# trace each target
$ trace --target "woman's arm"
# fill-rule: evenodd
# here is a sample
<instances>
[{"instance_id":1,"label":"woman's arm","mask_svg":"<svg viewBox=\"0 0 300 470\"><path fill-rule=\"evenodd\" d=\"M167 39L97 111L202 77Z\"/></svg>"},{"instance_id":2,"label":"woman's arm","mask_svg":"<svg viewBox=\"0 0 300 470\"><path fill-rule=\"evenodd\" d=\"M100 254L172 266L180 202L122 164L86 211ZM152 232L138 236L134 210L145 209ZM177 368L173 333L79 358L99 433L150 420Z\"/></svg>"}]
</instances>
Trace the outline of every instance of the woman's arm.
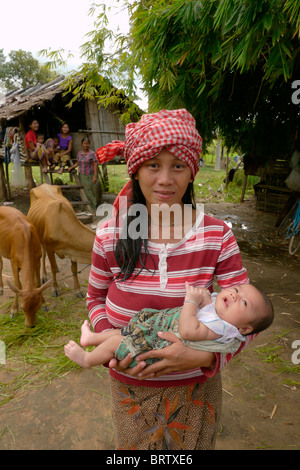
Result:
<instances>
[{"instance_id":1,"label":"woman's arm","mask_svg":"<svg viewBox=\"0 0 300 470\"><path fill-rule=\"evenodd\" d=\"M36 147L33 141L28 141L29 149L32 153L36 148Z\"/></svg>"},{"instance_id":2,"label":"woman's arm","mask_svg":"<svg viewBox=\"0 0 300 470\"><path fill-rule=\"evenodd\" d=\"M63 155L71 154L72 147L73 141L73 139L70 139L68 143L68 149L62 152L60 152L60 156L65 156Z\"/></svg>"},{"instance_id":3,"label":"woman's arm","mask_svg":"<svg viewBox=\"0 0 300 470\"><path fill-rule=\"evenodd\" d=\"M79 166L79 162L77 160L72 166L68 168L68 171L70 171L74 169Z\"/></svg>"},{"instance_id":4,"label":"woman's arm","mask_svg":"<svg viewBox=\"0 0 300 470\"><path fill-rule=\"evenodd\" d=\"M202 367L209 368L215 364L215 357L214 353L203 351L195 350L184 345L177 336L170 332L159 333L161 338L173 343L172 345L162 349L149 351L145 353L140 354L135 358L140 363L132 368L128 368L132 360L129 354L124 360L119 362L115 359L110 360L109 367L115 368L118 372L122 372L135 377L140 380L157 377L173 372L177 372L200 368ZM147 365L145 360L149 358L155 358L160 360L152 365Z\"/></svg>"}]
</instances>

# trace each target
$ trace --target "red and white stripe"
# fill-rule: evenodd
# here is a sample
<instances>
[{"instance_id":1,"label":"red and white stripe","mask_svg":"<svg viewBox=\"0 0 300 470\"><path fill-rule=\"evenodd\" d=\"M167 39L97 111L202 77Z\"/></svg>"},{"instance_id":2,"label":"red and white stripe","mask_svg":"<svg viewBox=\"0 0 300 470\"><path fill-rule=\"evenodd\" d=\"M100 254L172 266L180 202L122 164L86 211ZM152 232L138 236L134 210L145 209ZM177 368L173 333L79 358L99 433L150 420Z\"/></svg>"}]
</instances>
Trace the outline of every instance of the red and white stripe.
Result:
<instances>
[{"instance_id":1,"label":"red and white stripe","mask_svg":"<svg viewBox=\"0 0 300 470\"><path fill-rule=\"evenodd\" d=\"M208 287L212 292L212 286L214 275L221 288L249 282L246 270L242 265L240 253L234 235L225 223L206 215L201 214L198 218L194 228L180 243L165 245L148 242L149 253L146 264L150 271L143 269L135 279L133 274L127 281L114 280L120 269L115 260L114 250L119 231L114 219L105 222L99 228L96 235L92 258L92 263L87 296L87 305L91 322L96 332L102 331L107 329L124 327L135 314L144 307L162 309L182 306L185 295L185 281L197 287ZM217 365L214 372L200 369L172 374L155 380L147 381L148 386L157 386L195 382L200 382L206 380L207 376L212 375L227 363L231 356L216 354L217 360ZM127 383L140 384L136 380L113 371L112 375ZM165 262L164 269L159 270L160 255L163 249ZM141 268L138 264L135 273ZM152 259L156 262L154 267Z\"/></svg>"}]
</instances>

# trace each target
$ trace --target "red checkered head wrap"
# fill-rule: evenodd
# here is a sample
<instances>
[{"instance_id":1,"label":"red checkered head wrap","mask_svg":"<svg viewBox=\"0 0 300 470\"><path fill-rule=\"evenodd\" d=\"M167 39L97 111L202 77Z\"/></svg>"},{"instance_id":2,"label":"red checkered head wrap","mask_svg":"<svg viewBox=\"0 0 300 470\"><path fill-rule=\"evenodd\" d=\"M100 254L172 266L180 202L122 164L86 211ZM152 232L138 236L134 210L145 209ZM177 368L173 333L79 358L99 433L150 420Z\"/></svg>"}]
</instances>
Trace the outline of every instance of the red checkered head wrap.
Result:
<instances>
[{"instance_id":1,"label":"red checkered head wrap","mask_svg":"<svg viewBox=\"0 0 300 470\"><path fill-rule=\"evenodd\" d=\"M127 170L129 175L135 174L138 169L145 161L158 155L164 147L179 159L187 163L191 170L193 179L199 169L199 160L202 149L202 140L196 128L194 119L190 113L184 109L177 110L163 110L159 112L150 114L144 114L138 123L131 123L126 126L125 134L126 138L125 142L118 141L114 141L98 149L96 153L99 161L102 164L112 159L118 155L123 155L127 164Z\"/></svg>"}]
</instances>

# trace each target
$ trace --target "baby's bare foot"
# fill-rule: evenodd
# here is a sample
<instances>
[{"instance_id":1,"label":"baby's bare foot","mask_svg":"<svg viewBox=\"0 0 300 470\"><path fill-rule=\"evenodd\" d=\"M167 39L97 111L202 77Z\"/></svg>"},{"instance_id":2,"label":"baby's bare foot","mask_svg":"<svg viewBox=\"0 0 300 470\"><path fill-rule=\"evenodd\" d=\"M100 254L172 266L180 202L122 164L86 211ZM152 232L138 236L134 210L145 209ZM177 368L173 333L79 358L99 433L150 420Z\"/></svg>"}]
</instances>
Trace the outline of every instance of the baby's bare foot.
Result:
<instances>
[{"instance_id":1,"label":"baby's bare foot","mask_svg":"<svg viewBox=\"0 0 300 470\"><path fill-rule=\"evenodd\" d=\"M93 337L94 333L92 332L90 328L89 321L87 320L86 319L81 327L81 335L80 342L81 346L85 347L89 346L94 345L93 341Z\"/></svg>"},{"instance_id":2,"label":"baby's bare foot","mask_svg":"<svg viewBox=\"0 0 300 470\"><path fill-rule=\"evenodd\" d=\"M69 343L68 344L64 346L65 355L74 362L84 368L89 368L88 364L87 364L85 359L86 355L86 353L78 344L73 341L69 341Z\"/></svg>"}]
</instances>

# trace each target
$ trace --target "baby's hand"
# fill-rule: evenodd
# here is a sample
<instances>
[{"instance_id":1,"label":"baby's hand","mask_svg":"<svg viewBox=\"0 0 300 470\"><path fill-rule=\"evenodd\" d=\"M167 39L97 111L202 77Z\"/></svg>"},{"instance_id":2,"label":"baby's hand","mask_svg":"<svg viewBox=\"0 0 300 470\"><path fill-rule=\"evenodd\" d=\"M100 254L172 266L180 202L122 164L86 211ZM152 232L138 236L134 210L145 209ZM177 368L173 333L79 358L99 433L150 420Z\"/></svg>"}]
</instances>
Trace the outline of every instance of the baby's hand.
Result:
<instances>
[{"instance_id":1,"label":"baby's hand","mask_svg":"<svg viewBox=\"0 0 300 470\"><path fill-rule=\"evenodd\" d=\"M198 307L201 308L210 303L211 303L211 297L210 293L208 289L203 287L199 288L194 287L189 285L189 284L186 280L186 297L185 295L186 300L189 300L193 302L197 303Z\"/></svg>"}]
</instances>

